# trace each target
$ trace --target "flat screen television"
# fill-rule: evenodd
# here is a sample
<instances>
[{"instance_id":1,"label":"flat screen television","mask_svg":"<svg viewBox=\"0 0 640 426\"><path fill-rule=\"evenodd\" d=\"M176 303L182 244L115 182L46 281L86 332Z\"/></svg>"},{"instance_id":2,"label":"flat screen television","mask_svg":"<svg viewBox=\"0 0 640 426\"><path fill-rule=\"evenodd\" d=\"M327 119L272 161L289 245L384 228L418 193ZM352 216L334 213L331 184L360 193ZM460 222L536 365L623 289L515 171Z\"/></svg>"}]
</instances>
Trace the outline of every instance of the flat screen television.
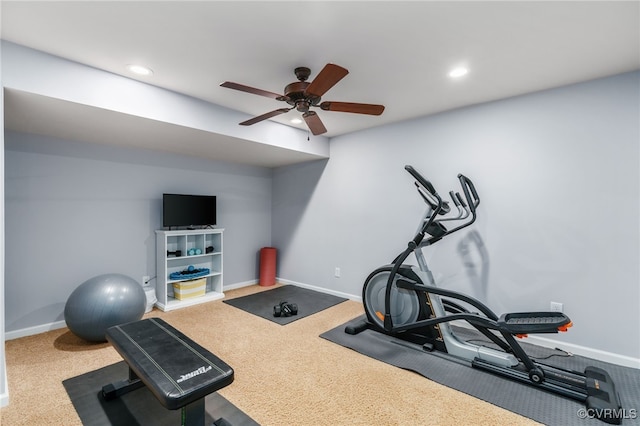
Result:
<instances>
[{"instance_id":1,"label":"flat screen television","mask_svg":"<svg viewBox=\"0 0 640 426\"><path fill-rule=\"evenodd\" d=\"M176 227L199 228L216 225L217 213L216 196L177 194L169 194L165 193L163 196L163 227L168 228Z\"/></svg>"}]
</instances>

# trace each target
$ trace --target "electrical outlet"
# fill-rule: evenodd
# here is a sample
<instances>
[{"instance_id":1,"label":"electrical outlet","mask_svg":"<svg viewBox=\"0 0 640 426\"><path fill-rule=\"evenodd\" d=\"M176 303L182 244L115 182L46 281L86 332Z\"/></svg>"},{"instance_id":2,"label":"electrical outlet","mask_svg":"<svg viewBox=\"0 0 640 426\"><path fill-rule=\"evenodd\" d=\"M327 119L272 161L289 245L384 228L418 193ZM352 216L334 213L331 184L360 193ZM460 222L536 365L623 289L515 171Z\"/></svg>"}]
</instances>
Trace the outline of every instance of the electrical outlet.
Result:
<instances>
[{"instance_id":1,"label":"electrical outlet","mask_svg":"<svg viewBox=\"0 0 640 426\"><path fill-rule=\"evenodd\" d=\"M143 286L149 282L150 280L150 276L143 276L142 279L142 284Z\"/></svg>"},{"instance_id":2,"label":"electrical outlet","mask_svg":"<svg viewBox=\"0 0 640 426\"><path fill-rule=\"evenodd\" d=\"M341 271L340 267L335 267L334 275L337 279L338 278L341 276Z\"/></svg>"},{"instance_id":3,"label":"electrical outlet","mask_svg":"<svg viewBox=\"0 0 640 426\"><path fill-rule=\"evenodd\" d=\"M551 302L550 305L550 310L553 312L563 312L563 304L558 302Z\"/></svg>"}]
</instances>

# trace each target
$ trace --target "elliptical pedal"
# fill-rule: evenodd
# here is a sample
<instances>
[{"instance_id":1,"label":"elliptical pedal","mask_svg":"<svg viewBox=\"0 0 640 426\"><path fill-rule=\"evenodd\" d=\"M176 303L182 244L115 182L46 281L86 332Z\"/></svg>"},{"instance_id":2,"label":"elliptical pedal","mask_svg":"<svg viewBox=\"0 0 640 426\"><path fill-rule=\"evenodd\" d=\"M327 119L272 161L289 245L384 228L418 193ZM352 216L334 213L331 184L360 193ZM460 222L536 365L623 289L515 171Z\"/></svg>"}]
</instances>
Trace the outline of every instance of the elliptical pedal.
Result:
<instances>
[{"instance_id":1,"label":"elliptical pedal","mask_svg":"<svg viewBox=\"0 0 640 426\"><path fill-rule=\"evenodd\" d=\"M503 314L497 321L498 325L506 332L513 334L557 333L559 331L565 331L572 326L571 320L564 314L560 312L524 312L520 313L511 313Z\"/></svg>"}]
</instances>

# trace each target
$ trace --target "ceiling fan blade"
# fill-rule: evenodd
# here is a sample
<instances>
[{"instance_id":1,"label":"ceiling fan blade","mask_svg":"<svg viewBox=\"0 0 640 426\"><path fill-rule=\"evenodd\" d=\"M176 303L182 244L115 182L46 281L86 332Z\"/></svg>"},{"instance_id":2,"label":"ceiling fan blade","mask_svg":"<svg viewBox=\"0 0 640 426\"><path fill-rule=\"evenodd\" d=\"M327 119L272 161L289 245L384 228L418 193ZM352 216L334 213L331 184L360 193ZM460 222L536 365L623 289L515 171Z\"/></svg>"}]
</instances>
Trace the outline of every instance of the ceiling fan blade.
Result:
<instances>
[{"instance_id":1,"label":"ceiling fan blade","mask_svg":"<svg viewBox=\"0 0 640 426\"><path fill-rule=\"evenodd\" d=\"M313 111L307 111L302 115L307 125L311 131L315 135L319 135L325 133L327 130L321 120L319 116Z\"/></svg>"},{"instance_id":2,"label":"ceiling fan blade","mask_svg":"<svg viewBox=\"0 0 640 426\"><path fill-rule=\"evenodd\" d=\"M325 93L350 72L346 69L334 64L327 64L305 90L305 96L312 95L320 97Z\"/></svg>"},{"instance_id":3,"label":"ceiling fan blade","mask_svg":"<svg viewBox=\"0 0 640 426\"><path fill-rule=\"evenodd\" d=\"M240 84L226 81L220 84L220 86L223 87L241 91L271 98L278 100L285 100L289 99L286 96L279 94L263 90Z\"/></svg>"},{"instance_id":4,"label":"ceiling fan blade","mask_svg":"<svg viewBox=\"0 0 640 426\"><path fill-rule=\"evenodd\" d=\"M322 110L342 112L347 112L360 114L377 115L381 115L385 108L383 105L369 104L358 103L340 102L325 101L319 105Z\"/></svg>"},{"instance_id":5,"label":"ceiling fan blade","mask_svg":"<svg viewBox=\"0 0 640 426\"><path fill-rule=\"evenodd\" d=\"M239 124L241 125L248 126L270 118L287 112L291 110L290 108L281 108L255 117L240 123Z\"/></svg>"}]
</instances>

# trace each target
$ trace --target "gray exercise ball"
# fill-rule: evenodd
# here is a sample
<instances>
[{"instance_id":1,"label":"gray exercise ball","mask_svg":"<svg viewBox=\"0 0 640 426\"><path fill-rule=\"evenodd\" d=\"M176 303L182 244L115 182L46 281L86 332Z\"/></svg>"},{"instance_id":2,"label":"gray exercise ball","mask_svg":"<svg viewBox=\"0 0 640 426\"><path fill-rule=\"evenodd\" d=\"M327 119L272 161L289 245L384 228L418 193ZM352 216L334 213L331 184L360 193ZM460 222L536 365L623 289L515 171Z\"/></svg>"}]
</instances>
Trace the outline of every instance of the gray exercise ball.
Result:
<instances>
[{"instance_id":1,"label":"gray exercise ball","mask_svg":"<svg viewBox=\"0 0 640 426\"><path fill-rule=\"evenodd\" d=\"M89 279L76 288L69 297L65 305L64 316L68 328L76 335L88 341L97 342L106 341L105 333L109 327L141 319L144 313L146 305L146 295L141 285L132 278L122 274L104 274Z\"/></svg>"}]
</instances>

